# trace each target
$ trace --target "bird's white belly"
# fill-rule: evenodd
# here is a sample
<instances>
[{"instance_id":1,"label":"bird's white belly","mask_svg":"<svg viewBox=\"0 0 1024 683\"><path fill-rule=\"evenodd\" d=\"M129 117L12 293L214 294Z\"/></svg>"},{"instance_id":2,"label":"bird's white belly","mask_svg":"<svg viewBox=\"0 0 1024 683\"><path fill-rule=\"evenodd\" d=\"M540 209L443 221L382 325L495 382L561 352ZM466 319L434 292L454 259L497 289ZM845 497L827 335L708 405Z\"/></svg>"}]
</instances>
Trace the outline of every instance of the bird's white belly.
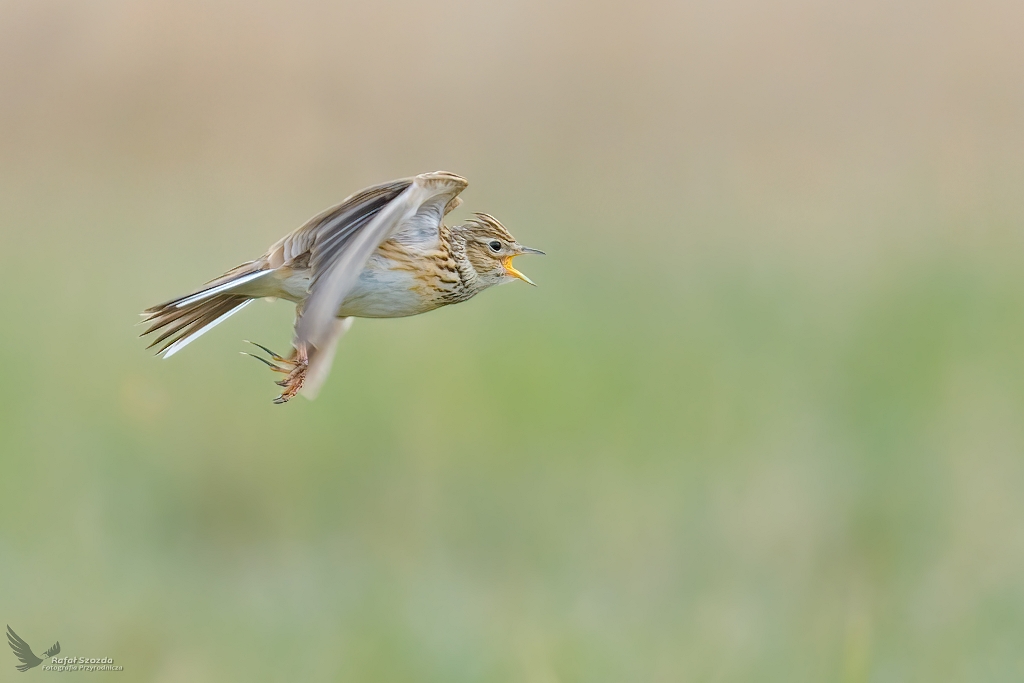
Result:
<instances>
[{"instance_id":1,"label":"bird's white belly","mask_svg":"<svg viewBox=\"0 0 1024 683\"><path fill-rule=\"evenodd\" d=\"M388 269L386 260L374 256L363 270L353 290L341 305L337 315L374 318L402 317L421 313L436 308L437 304L425 289L424 284L408 271Z\"/></svg>"},{"instance_id":2,"label":"bird's white belly","mask_svg":"<svg viewBox=\"0 0 1024 683\"><path fill-rule=\"evenodd\" d=\"M353 289L343 302L337 314L340 318L347 316L374 318L405 317L432 310L440 305L437 296L409 271L396 268L396 264L380 254L375 254L363 269ZM282 272L279 278L247 293L257 296L281 297L300 304L307 296L310 283L310 274L308 270Z\"/></svg>"}]
</instances>

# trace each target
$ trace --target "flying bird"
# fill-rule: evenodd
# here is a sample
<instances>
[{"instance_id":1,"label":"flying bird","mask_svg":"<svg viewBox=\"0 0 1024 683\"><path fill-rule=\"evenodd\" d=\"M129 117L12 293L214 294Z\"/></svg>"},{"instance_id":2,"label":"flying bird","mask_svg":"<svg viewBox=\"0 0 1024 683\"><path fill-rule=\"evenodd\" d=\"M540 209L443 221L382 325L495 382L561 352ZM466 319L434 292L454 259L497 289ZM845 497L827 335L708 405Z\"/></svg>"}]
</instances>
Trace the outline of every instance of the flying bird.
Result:
<instances>
[{"instance_id":1,"label":"flying bird","mask_svg":"<svg viewBox=\"0 0 1024 683\"><path fill-rule=\"evenodd\" d=\"M41 664L45 660L36 656L32 651L29 645L7 625L7 637L9 644L15 655L23 664L15 666L19 671L24 672ZM60 645L58 641L50 648L44 652L44 658L48 658L53 657L60 653Z\"/></svg>"},{"instance_id":2,"label":"flying bird","mask_svg":"<svg viewBox=\"0 0 1024 683\"><path fill-rule=\"evenodd\" d=\"M511 264L516 255L544 253L521 245L494 217L480 212L462 225L446 226L443 218L463 201L457 196L467 187L467 180L452 173L437 171L366 188L314 217L270 247L263 256L240 265L190 293L143 311L144 335L160 332L151 345L166 359L258 298L280 298L296 303L293 349L286 357L255 343L269 358L250 354L284 376L277 384L284 389L274 402L285 403L299 393L313 399L328 375L338 341L356 318L393 318L420 314L443 306L466 301L487 288L517 279L535 284Z\"/></svg>"}]
</instances>

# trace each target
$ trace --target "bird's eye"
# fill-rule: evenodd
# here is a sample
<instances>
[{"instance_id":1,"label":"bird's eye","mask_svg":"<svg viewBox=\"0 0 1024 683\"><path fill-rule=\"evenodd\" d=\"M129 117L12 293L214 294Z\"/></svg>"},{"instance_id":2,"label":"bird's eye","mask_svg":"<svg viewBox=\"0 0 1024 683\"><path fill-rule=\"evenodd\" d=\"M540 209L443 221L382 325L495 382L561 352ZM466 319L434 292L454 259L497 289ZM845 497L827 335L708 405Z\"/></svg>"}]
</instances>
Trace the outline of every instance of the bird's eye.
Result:
<instances>
[{"instance_id":1,"label":"bird's eye","mask_svg":"<svg viewBox=\"0 0 1024 683\"><path fill-rule=\"evenodd\" d=\"M502 246L501 242L495 240L491 240L488 245L492 251L497 252L501 250Z\"/></svg>"}]
</instances>

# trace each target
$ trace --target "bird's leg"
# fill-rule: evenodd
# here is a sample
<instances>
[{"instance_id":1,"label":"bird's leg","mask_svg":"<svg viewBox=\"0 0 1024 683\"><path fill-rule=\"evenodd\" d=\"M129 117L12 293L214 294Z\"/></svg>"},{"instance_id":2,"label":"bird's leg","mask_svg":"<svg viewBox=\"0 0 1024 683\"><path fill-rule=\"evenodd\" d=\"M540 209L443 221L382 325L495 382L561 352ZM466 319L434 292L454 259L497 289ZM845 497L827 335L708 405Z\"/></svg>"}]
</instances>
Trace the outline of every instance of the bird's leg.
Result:
<instances>
[{"instance_id":1,"label":"bird's leg","mask_svg":"<svg viewBox=\"0 0 1024 683\"><path fill-rule=\"evenodd\" d=\"M293 351L292 357L287 362L293 367L284 380L277 382L278 385L284 388L281 394L273 401L276 404L282 404L292 399L299 391L303 385L308 367L308 355L304 345L301 345Z\"/></svg>"},{"instance_id":2,"label":"bird's leg","mask_svg":"<svg viewBox=\"0 0 1024 683\"><path fill-rule=\"evenodd\" d=\"M249 342L261 349L268 354L270 360L254 354L243 352L242 353L256 359L270 367L274 371L287 375L284 379L275 383L285 389L273 402L277 404L285 403L295 396L303 386L308 365L308 355L304 347L294 349L290 357L286 358L255 342Z\"/></svg>"}]
</instances>

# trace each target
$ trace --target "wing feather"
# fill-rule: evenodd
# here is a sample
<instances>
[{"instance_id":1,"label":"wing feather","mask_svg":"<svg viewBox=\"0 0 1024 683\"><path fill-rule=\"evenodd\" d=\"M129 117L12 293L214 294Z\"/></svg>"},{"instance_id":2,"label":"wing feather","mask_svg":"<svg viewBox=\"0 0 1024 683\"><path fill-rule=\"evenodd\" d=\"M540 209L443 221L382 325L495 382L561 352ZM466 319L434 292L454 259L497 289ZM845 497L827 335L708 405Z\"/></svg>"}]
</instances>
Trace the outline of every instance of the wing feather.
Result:
<instances>
[{"instance_id":1,"label":"wing feather","mask_svg":"<svg viewBox=\"0 0 1024 683\"><path fill-rule=\"evenodd\" d=\"M346 239L366 219L370 219L388 202L394 199L412 184L413 179L403 179L371 187L354 194L332 207L313 217L300 227L285 237L271 248L267 256L268 260L274 268L290 263L303 256L315 251L322 251L324 244Z\"/></svg>"},{"instance_id":2,"label":"wing feather","mask_svg":"<svg viewBox=\"0 0 1024 683\"><path fill-rule=\"evenodd\" d=\"M354 318L350 317L334 318L331 333L331 338L325 347L318 350L309 360L309 365L301 392L307 399L314 400L330 372L338 342L351 326Z\"/></svg>"},{"instance_id":3,"label":"wing feather","mask_svg":"<svg viewBox=\"0 0 1024 683\"><path fill-rule=\"evenodd\" d=\"M322 218L310 246L310 266L312 273L309 296L303 305L301 314L296 324L296 343L324 348L332 341L336 315L342 303L353 287L366 263L380 244L402 229L422 230L427 225L436 231L446 207L467 185L467 181L456 175L444 172L434 172L368 189L354 196Z\"/></svg>"}]
</instances>

